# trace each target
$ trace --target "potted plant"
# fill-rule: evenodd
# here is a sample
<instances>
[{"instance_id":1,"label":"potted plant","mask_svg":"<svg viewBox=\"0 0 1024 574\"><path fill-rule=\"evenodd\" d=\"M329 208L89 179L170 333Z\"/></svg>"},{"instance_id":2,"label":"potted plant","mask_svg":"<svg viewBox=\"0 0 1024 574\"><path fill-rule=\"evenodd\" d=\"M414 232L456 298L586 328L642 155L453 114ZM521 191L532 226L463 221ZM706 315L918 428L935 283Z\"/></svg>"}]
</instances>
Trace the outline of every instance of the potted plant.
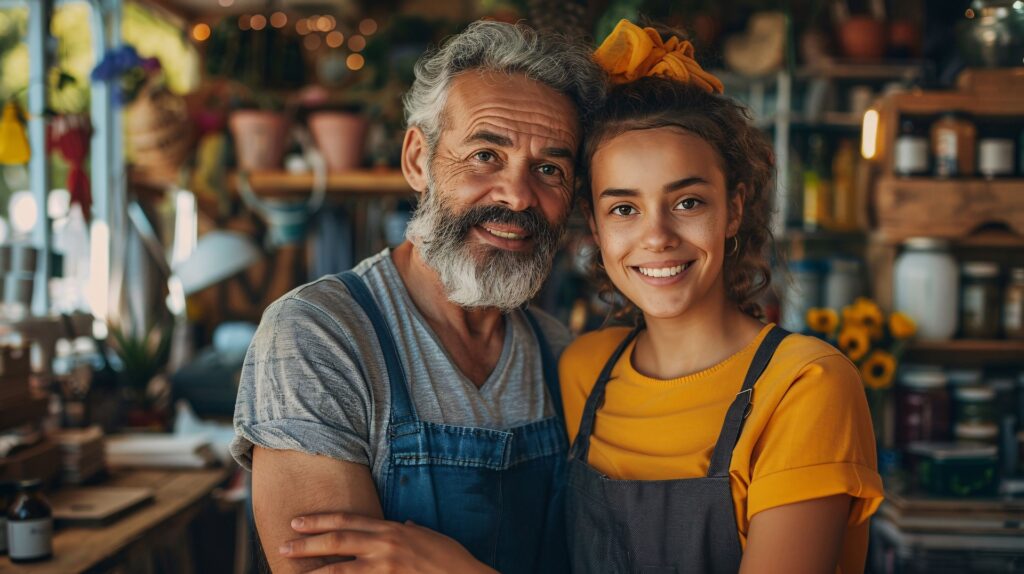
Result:
<instances>
[{"instance_id":1,"label":"potted plant","mask_svg":"<svg viewBox=\"0 0 1024 574\"><path fill-rule=\"evenodd\" d=\"M117 378L121 391L121 422L126 427L162 429L165 425L165 417L157 402L157 389L153 388L154 380L161 376L169 360L172 330L169 326L154 324L141 333L127 332L116 326L110 328L113 349L121 364L116 370Z\"/></svg>"}]
</instances>

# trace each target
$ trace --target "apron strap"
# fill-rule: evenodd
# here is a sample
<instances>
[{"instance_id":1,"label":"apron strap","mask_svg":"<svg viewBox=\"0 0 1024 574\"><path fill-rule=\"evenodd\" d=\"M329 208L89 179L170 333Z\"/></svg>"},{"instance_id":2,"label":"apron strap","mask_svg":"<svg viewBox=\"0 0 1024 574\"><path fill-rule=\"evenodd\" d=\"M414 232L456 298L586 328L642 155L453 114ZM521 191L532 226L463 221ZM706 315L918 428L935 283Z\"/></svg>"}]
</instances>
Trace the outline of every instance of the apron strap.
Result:
<instances>
[{"instance_id":1,"label":"apron strap","mask_svg":"<svg viewBox=\"0 0 1024 574\"><path fill-rule=\"evenodd\" d=\"M779 345L790 333L778 326L774 326L764 339L757 350L746 375L742 388L729 408L712 455L707 477L724 477L728 476L734 447L742 431L743 426L752 404L751 400L754 385L766 369Z\"/></svg>"},{"instance_id":2,"label":"apron strap","mask_svg":"<svg viewBox=\"0 0 1024 574\"><path fill-rule=\"evenodd\" d=\"M581 418L579 430L570 451L570 456L575 457L586 463L596 412L602 403L606 385L610 378L612 370L628 346L636 337L640 331L641 327L637 326L625 337L605 364L599 377L588 397Z\"/></svg>"},{"instance_id":3,"label":"apron strap","mask_svg":"<svg viewBox=\"0 0 1024 574\"><path fill-rule=\"evenodd\" d=\"M564 414L561 396L557 363L546 338L535 316L529 309L524 307L522 311L530 326L540 347L544 379L554 409L559 420L564 420Z\"/></svg>"},{"instance_id":4,"label":"apron strap","mask_svg":"<svg viewBox=\"0 0 1024 574\"><path fill-rule=\"evenodd\" d=\"M399 423L416 420L415 408L408 393L407 381L394 339L381 311L362 278L350 269L337 275L370 320L376 334L388 373L391 398L391 413L390 418L392 423Z\"/></svg>"}]
</instances>

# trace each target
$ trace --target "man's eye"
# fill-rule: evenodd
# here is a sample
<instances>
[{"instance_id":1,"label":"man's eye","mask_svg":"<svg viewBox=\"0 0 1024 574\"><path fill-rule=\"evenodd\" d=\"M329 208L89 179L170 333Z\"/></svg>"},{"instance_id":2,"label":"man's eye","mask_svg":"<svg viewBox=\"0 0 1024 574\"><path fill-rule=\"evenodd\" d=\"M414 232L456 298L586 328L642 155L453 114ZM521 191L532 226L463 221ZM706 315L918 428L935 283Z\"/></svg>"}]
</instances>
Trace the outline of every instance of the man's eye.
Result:
<instances>
[{"instance_id":1,"label":"man's eye","mask_svg":"<svg viewBox=\"0 0 1024 574\"><path fill-rule=\"evenodd\" d=\"M637 211L632 206L626 205L620 205L612 208L611 213L616 215L623 216L627 216L632 215Z\"/></svg>"},{"instance_id":2,"label":"man's eye","mask_svg":"<svg viewBox=\"0 0 1024 574\"><path fill-rule=\"evenodd\" d=\"M496 158L493 153L486 151L481 151L474 154L474 158L482 162L489 162Z\"/></svg>"},{"instance_id":3,"label":"man's eye","mask_svg":"<svg viewBox=\"0 0 1024 574\"><path fill-rule=\"evenodd\" d=\"M696 208L701 201L694 198L688 198L679 202L678 206L682 207L682 209L686 210L690 210Z\"/></svg>"},{"instance_id":4,"label":"man's eye","mask_svg":"<svg viewBox=\"0 0 1024 574\"><path fill-rule=\"evenodd\" d=\"M546 176L553 176L559 174L562 170L557 166L549 164L546 164L539 167L541 173Z\"/></svg>"}]
</instances>

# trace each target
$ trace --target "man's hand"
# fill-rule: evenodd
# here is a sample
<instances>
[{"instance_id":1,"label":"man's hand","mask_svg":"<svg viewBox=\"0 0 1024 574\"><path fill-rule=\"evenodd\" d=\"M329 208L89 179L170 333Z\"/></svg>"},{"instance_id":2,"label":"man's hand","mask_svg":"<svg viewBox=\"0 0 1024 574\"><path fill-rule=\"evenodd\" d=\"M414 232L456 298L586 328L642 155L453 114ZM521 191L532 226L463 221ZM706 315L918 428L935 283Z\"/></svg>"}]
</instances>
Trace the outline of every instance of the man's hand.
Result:
<instances>
[{"instance_id":1,"label":"man's hand","mask_svg":"<svg viewBox=\"0 0 1024 574\"><path fill-rule=\"evenodd\" d=\"M494 570L479 562L455 540L436 532L409 522L405 524L346 513L331 513L296 517L291 524L293 529L304 536L285 543L279 548L281 555L291 558L334 557L353 557L351 561L327 565L315 570L314 574L392 573L446 574L451 572L496 574Z\"/></svg>"}]
</instances>

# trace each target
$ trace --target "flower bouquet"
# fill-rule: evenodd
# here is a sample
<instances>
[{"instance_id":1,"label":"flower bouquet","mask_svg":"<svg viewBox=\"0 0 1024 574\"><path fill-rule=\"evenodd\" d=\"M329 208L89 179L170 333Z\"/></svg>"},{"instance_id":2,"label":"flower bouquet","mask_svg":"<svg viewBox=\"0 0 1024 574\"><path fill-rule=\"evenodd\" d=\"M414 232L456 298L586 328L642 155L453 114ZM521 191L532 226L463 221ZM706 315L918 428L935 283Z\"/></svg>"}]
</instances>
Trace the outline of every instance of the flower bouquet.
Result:
<instances>
[{"instance_id":1,"label":"flower bouquet","mask_svg":"<svg viewBox=\"0 0 1024 574\"><path fill-rule=\"evenodd\" d=\"M916 332L916 325L910 317L903 313L895 312L887 316L875 302L863 297L839 311L827 308L813 308L808 311L806 321L808 330L839 348L859 369L865 388L877 437L881 439L889 435L887 422L884 413L899 361Z\"/></svg>"}]
</instances>

